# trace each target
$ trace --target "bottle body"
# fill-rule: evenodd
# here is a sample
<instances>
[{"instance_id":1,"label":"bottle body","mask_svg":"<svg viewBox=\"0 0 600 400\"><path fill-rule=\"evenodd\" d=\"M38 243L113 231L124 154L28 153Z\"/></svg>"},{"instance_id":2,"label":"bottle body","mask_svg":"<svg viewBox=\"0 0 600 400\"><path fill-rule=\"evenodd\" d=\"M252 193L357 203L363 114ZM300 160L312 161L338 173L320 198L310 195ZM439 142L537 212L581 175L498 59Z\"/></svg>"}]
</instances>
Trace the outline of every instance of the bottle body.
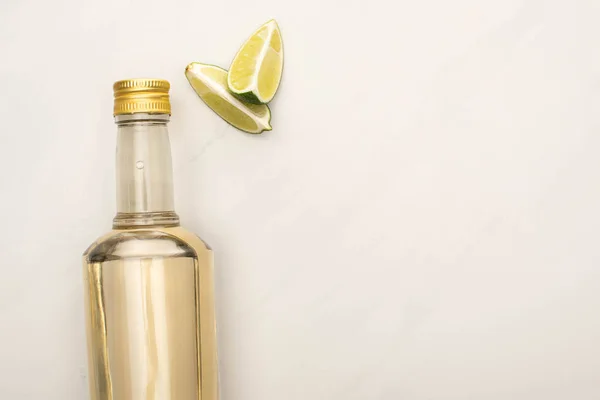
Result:
<instances>
[{"instance_id":1,"label":"bottle body","mask_svg":"<svg viewBox=\"0 0 600 400\"><path fill-rule=\"evenodd\" d=\"M88 346L89 378L91 399L96 400L188 400L218 400L218 390L216 335L214 304L212 251L196 236L180 227L154 227L115 230L96 241L85 253L83 259Z\"/></svg>"}]
</instances>

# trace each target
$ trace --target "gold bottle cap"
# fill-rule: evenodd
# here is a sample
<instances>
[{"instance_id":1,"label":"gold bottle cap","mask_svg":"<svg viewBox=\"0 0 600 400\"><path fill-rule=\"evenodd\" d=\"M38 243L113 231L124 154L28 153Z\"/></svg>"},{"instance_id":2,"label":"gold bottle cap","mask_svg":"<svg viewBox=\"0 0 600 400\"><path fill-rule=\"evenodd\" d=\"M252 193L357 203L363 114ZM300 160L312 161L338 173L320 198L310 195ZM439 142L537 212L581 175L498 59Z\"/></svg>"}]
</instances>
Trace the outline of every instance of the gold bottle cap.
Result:
<instances>
[{"instance_id":1,"label":"gold bottle cap","mask_svg":"<svg viewBox=\"0 0 600 400\"><path fill-rule=\"evenodd\" d=\"M160 79L128 79L115 82L113 86L114 96L114 115L130 114L137 113L165 114L171 114L171 109L169 95L170 85L168 81Z\"/></svg>"}]
</instances>

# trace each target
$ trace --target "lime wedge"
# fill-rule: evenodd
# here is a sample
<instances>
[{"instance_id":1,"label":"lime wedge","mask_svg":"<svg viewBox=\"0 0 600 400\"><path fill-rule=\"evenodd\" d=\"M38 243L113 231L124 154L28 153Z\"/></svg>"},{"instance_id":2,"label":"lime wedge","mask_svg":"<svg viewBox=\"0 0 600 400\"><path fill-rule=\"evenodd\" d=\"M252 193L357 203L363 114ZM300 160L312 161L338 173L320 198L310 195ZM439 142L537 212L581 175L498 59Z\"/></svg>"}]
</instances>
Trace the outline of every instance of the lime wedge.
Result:
<instances>
[{"instance_id":1,"label":"lime wedge","mask_svg":"<svg viewBox=\"0 0 600 400\"><path fill-rule=\"evenodd\" d=\"M230 91L250 102L260 104L265 104L272 100L278 88L281 79L283 64L283 50L281 34L278 26L275 20L271 20L262 26L248 39L235 56L230 68L227 81Z\"/></svg>"},{"instance_id":2,"label":"lime wedge","mask_svg":"<svg viewBox=\"0 0 600 400\"><path fill-rule=\"evenodd\" d=\"M227 86L227 71L221 68L215 66L199 63L191 63L186 68L185 74L191 86L202 100L214 111L227 122L233 126L248 133L260 133L265 130L271 130L270 121L271 115L268 106L264 105L249 104L237 98L228 91Z\"/></svg>"}]
</instances>

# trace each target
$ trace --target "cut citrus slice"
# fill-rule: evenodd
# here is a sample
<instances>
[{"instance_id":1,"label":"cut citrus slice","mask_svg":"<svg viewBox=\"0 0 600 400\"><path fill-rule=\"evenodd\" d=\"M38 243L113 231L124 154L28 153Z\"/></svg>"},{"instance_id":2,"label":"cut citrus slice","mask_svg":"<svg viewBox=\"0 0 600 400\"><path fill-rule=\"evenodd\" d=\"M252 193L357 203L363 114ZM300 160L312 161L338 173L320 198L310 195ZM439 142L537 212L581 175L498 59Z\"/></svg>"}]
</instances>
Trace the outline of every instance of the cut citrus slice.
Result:
<instances>
[{"instance_id":1,"label":"cut citrus slice","mask_svg":"<svg viewBox=\"0 0 600 400\"><path fill-rule=\"evenodd\" d=\"M199 63L191 63L186 68L185 74L191 86L202 100L214 111L227 122L233 126L248 133L260 133L265 130L271 130L270 121L271 115L268 106L245 103L230 93L227 88L227 71L221 68L215 66Z\"/></svg>"},{"instance_id":2,"label":"cut citrus slice","mask_svg":"<svg viewBox=\"0 0 600 400\"><path fill-rule=\"evenodd\" d=\"M275 20L271 20L262 26L248 39L235 56L228 74L228 84L230 91L252 103L265 104L272 100L278 88L281 79L283 64L283 50L281 34L278 26Z\"/></svg>"}]
</instances>

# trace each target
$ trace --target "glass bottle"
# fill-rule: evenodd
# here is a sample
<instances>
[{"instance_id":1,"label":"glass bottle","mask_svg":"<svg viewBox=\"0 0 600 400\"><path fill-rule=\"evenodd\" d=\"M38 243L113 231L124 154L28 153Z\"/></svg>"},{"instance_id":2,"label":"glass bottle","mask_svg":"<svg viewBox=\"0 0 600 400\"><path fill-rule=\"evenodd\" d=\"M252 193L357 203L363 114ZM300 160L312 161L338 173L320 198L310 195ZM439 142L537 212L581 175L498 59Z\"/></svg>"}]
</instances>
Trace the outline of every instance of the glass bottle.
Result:
<instances>
[{"instance_id":1,"label":"glass bottle","mask_svg":"<svg viewBox=\"0 0 600 400\"><path fill-rule=\"evenodd\" d=\"M212 251L202 240L179 225L179 219L174 209L172 169L167 124L170 117L169 82L157 79L132 79L114 83L115 104L114 113L118 129L117 152L117 214L113 222L113 230L93 243L83 255L83 264L90 391L92 400L218 400L217 354L214 303Z\"/></svg>"}]
</instances>

